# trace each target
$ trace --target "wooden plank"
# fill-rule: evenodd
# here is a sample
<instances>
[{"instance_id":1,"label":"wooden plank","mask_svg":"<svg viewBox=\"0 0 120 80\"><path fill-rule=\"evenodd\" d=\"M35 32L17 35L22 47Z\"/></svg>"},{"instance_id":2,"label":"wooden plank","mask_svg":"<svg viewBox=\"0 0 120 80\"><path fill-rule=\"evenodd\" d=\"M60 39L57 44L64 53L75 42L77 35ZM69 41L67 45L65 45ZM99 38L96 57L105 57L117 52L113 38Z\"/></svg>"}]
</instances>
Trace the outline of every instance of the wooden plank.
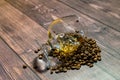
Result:
<instances>
[{"instance_id":1,"label":"wooden plank","mask_svg":"<svg viewBox=\"0 0 120 80\"><path fill-rule=\"evenodd\" d=\"M39 39L42 44L43 41L44 43L46 39L47 41L47 34L46 30L39 25L37 24L29 18L19 11L13 7L9 4L5 2L4 1L4 5L2 6L0 6L0 15L3 17L0 17L0 34L3 39L9 44L12 49L20 55L21 54L29 53L32 52L32 54L31 54L33 58L31 59L33 60L37 55L38 54L34 54L34 50L38 48L39 48L39 46L36 42L37 39ZM41 74L37 74L41 77L42 80L49 80ZM29 63L28 65L32 65L29 61L25 63ZM24 60L26 59L24 57L20 57ZM26 58L32 57L28 55L28 57ZM33 67L31 66L30 67L33 69ZM3 4L2 2L1 4Z\"/></svg>"},{"instance_id":2,"label":"wooden plank","mask_svg":"<svg viewBox=\"0 0 120 80\"><path fill-rule=\"evenodd\" d=\"M13 80L11 78L6 72L1 64L0 65L0 80Z\"/></svg>"},{"instance_id":3,"label":"wooden plank","mask_svg":"<svg viewBox=\"0 0 120 80\"><path fill-rule=\"evenodd\" d=\"M4 0L6 1L10 3L11 4L15 4L11 6L15 6L13 7L17 8L28 16L31 16L31 17L30 18L34 20L38 23L43 25L44 22L47 22L51 20L50 16L48 15L50 11L51 12L53 10L48 10L50 9L42 5L33 5L35 4L28 0L21 0L23 1L19 0L16 1L14 0L9 1L11 0ZM23 6L20 5L23 4ZM34 15L32 16L30 15ZM42 8L39 8L40 7Z\"/></svg>"},{"instance_id":4,"label":"wooden plank","mask_svg":"<svg viewBox=\"0 0 120 80\"><path fill-rule=\"evenodd\" d=\"M40 80L40 78L28 67L25 69L23 69L23 65L27 65L15 54L17 53L15 53L4 43L5 42L1 40L1 37L0 39L0 80Z\"/></svg>"},{"instance_id":5,"label":"wooden plank","mask_svg":"<svg viewBox=\"0 0 120 80\"><path fill-rule=\"evenodd\" d=\"M36 55L37 54L33 54L33 49L38 47L36 43L34 41L34 40L38 39L41 43L42 40L40 39L46 36L42 36L44 34L40 34L43 32L36 32L40 30L45 30L42 28L33 21L26 16L25 16L23 20L25 19L26 20L22 22L18 20L22 17L20 15L22 14L22 16L25 15L19 12L19 11L9 5L9 7L5 8L1 8L0 10L3 12L0 12L2 14L4 11L4 14L1 20L2 27L4 25L5 27L8 23L13 26L12 27L8 26L7 27L11 28L11 29L15 28L16 25L17 25L18 28L20 28L19 31L18 29L19 33L20 34L15 34L18 32L14 32L13 35L19 36L17 35L21 34L20 39L21 37L23 41L25 39L21 36L31 37L34 36L38 36L38 33L40 37L41 36L41 38L36 38L36 39L31 38L27 38L26 41L26 42L22 41L20 42L24 42L20 44L19 43L19 41L18 43L14 42L18 40L14 40L17 38L12 38L9 31L5 31L7 30L5 29L1 29L1 34L5 34L4 35L0 35L7 41L7 43L11 45L9 46L14 46L14 47L12 47L15 51L18 51L18 53L25 62L31 66L32 65L32 61ZM119 66L118 68L119 64L119 55L116 55L119 54L114 51L111 53L110 51L110 54L116 54L113 56L115 56L118 58L115 58L111 55L110 56L106 51L108 51L111 49L109 48L106 49L108 50L104 51L104 48L102 48L103 54L102 52L102 57L104 60L103 59L102 64L96 65L94 68L90 69L86 67L81 68L81 70L79 71L71 71L65 74L63 73L58 75L56 74L50 75L49 72L43 74L43 78L45 75L45 77L50 79L51 80L62 80L60 79L65 80L74 80L83 79L83 80L91 78L93 80L99 79L98 80L102 77L103 79L100 80L115 80L120 79L119 74ZM19 51L20 50L16 50L15 47L15 45L12 45L13 42L20 45L16 45L18 46L22 46L21 47L23 51L22 50L20 54ZM117 62L118 64L112 67L108 67L112 64L110 63L115 63L113 62ZM33 28L32 24L36 24L37 25L33 27L39 26L41 28L37 28L37 30ZM23 24L27 23L31 24L28 26L27 25L29 24L23 25L22 25L22 28L19 27L21 27L20 23L21 24L25 23ZM24 33L22 30L25 28L25 30L23 30L28 32ZM29 48L25 47L27 46L29 47L31 45L33 45L33 46ZM59 4L60 4L60 3L55 2L57 6ZM89 20L94 22L94 21L88 18L87 19ZM17 15L14 19L13 15ZM89 25L87 21L86 25ZM40 78L41 77L41 73L37 73L40 74ZM64 6L61 4L61 6L62 6L65 7L65 4ZM67 8L71 10L71 9L66 6ZM112 42L112 40L114 39L110 38ZM86 75L89 77L84 77ZM28 31L32 31L29 33ZM112 31L115 33L118 33L116 32ZM34 44L31 42L33 41L34 43ZM109 55L110 57L106 57ZM87 17L83 16L84 17L86 18ZM32 33L33 31L35 33ZM104 33L105 35L104 31L102 34ZM31 35L29 35L30 33L31 33ZM30 42L27 42L28 40ZM113 76L110 75L113 74ZM42 78L43 79L45 80L46 79ZM54 0L53 3L54 5ZM50 3L52 4L51 1ZM28 28L29 28L29 30L27 29ZM98 32L99 34L99 29ZM32 44L28 44L31 43L32 43ZM46 4L48 4L47 2ZM12 10L14 9L14 11ZM3 22L5 23L3 24L3 23ZM14 23L18 23L16 24ZM27 27L26 29L25 27L26 27ZM10 14L7 14L8 13ZM4 21L5 21L7 22L5 22ZM8 33L9 32L9 35ZM119 35L118 36L119 38ZM115 60L112 60L113 59Z\"/></svg>"},{"instance_id":6,"label":"wooden plank","mask_svg":"<svg viewBox=\"0 0 120 80\"><path fill-rule=\"evenodd\" d=\"M98 43L98 45L101 47L102 51L102 55L101 53L102 57L102 61L95 64L93 68L90 68L86 66L82 66L80 70L71 70L66 73L54 74L51 75L49 71L43 74L51 80L80 80L78 79L86 80L90 80L88 79L95 80L119 80L120 78L119 74L120 75L119 69L120 70L119 66L120 64L120 59L113 57L116 55L110 55L108 54L113 53L115 54L115 52L106 47L105 47L102 45ZM25 62L29 62L29 60L32 64L32 59L33 59L31 54L29 54L31 53L27 54L21 56L27 59L25 59ZM27 55L31 55L31 57L30 57ZM118 57L120 57L119 55ZM29 57L27 58L25 57Z\"/></svg>"},{"instance_id":7,"label":"wooden plank","mask_svg":"<svg viewBox=\"0 0 120 80\"><path fill-rule=\"evenodd\" d=\"M82 25L83 23L87 28L89 35L93 37L99 41L99 42L105 46L109 47L109 48L114 50L119 53L120 53L120 41L119 43L120 37L120 33L100 23L80 13L68 7L63 4L60 3L55 0L50 1L48 0L32 0L28 1L22 0L15 0L17 1L13 0L14 1L10 0L5 0L8 2L13 6L18 9L22 12L24 13L32 19L36 21L37 21L38 24L40 24L47 29L43 24L52 20L52 17L50 15L55 16L60 17L68 15L73 14L79 15L81 18ZM40 21L40 20L37 19L41 19L39 18L44 17L45 20ZM43 16L42 14L41 16L40 12L44 12ZM53 10L52 12L48 12L52 10ZM46 17L46 15L48 15L50 16ZM27 13L31 13L30 15ZM30 7L31 5L32 7L32 8ZM113 46L112 48L110 47ZM37 5L37 9L36 7ZM42 6L44 7L41 7ZM54 7L55 6L57 7ZM112 43L114 44L111 44Z\"/></svg>"},{"instance_id":8,"label":"wooden plank","mask_svg":"<svg viewBox=\"0 0 120 80\"><path fill-rule=\"evenodd\" d=\"M75 1L71 0L67 1L69 0L58 0L61 2L80 12L100 22L107 25L112 28L118 31L120 31L120 26L119 28L120 24L119 25L120 21L120 12L119 8L120 7L119 5L120 1L117 0L113 1L111 0L107 0L105 3L104 0L100 1L100 0L95 1L97 0L73 0ZM118 7L114 7L114 5L111 5L109 7L110 2L111 4L113 4L115 1L117 1L115 2L119 4L116 4ZM98 3L99 1L99 5ZM108 3L108 7L107 5ZM112 3L111 2L112 1Z\"/></svg>"},{"instance_id":9,"label":"wooden plank","mask_svg":"<svg viewBox=\"0 0 120 80\"><path fill-rule=\"evenodd\" d=\"M10 5L11 4L5 3L4 6L1 6L0 9L1 10L0 15L1 15L0 20L1 21L0 24L1 35L3 36L4 35L9 35L5 37L9 38L7 40L6 38L6 40L11 43L12 44L10 44L12 48L16 50L16 52L21 53L23 53L27 51L35 50L37 46L38 47L40 47L36 44L35 40L37 39L41 39L42 37L42 42L45 42L47 38L47 34L46 30L37 24L22 13L17 10ZM13 41L10 39L11 38L15 41L11 42L9 41ZM6 33L1 33L4 32ZM44 39L43 37L44 35ZM24 44L25 43L27 44ZM28 45L30 46L27 46ZM29 50L30 49L32 50Z\"/></svg>"},{"instance_id":10,"label":"wooden plank","mask_svg":"<svg viewBox=\"0 0 120 80\"><path fill-rule=\"evenodd\" d=\"M120 8L119 10L120 4L119 6L120 2L119 0L113 0L115 1L111 0L96 0L98 1L94 0L90 0L92 1L90 2L91 3L98 6L102 6L104 8L101 8L101 11L106 12L104 13L113 13L113 16L115 16L117 18L119 18L120 12ZM86 1L80 0L85 3L89 3L89 2L90 1ZM92 5L91 4L91 6L92 6ZM117 15L115 15L115 14L116 14ZM111 14L111 15L112 15L112 14Z\"/></svg>"}]
</instances>

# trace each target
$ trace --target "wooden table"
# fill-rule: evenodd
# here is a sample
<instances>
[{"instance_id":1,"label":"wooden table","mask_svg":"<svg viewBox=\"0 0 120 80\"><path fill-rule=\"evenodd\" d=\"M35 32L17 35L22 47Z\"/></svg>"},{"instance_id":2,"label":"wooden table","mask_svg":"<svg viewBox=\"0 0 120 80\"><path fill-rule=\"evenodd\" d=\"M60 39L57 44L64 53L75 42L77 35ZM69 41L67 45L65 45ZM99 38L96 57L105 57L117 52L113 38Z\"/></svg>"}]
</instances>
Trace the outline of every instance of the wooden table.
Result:
<instances>
[{"instance_id":1,"label":"wooden table","mask_svg":"<svg viewBox=\"0 0 120 80\"><path fill-rule=\"evenodd\" d=\"M120 4L120 0L0 0L0 80L120 80ZM72 14L78 15L81 17L81 21L84 22L85 26L88 28L89 36L90 36L97 40L98 45L101 47L102 51L101 56L102 54L102 61L99 62L95 64L93 68L89 68L86 66L82 66L80 70L78 70L68 71L67 73L53 74L51 75L48 71L44 73L40 73L34 70L33 67L33 59L38 55L34 53L35 48L36 49L40 47L39 46L36 42L37 39L41 44L47 40L47 27L44 26L44 24L53 20L53 18L58 17L66 16ZM23 69L23 65L27 65L27 69Z\"/></svg>"}]
</instances>

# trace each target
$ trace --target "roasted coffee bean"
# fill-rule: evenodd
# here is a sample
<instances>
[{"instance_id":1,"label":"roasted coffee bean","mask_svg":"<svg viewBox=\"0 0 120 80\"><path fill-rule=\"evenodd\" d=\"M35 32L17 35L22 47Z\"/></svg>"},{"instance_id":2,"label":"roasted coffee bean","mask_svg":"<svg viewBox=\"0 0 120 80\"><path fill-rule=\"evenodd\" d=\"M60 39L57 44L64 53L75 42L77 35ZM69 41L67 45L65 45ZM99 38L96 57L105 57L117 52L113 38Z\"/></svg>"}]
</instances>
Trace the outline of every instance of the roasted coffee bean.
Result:
<instances>
[{"instance_id":1,"label":"roasted coffee bean","mask_svg":"<svg viewBox=\"0 0 120 80\"><path fill-rule=\"evenodd\" d=\"M92 45L94 43L91 41L87 42Z\"/></svg>"},{"instance_id":2,"label":"roasted coffee bean","mask_svg":"<svg viewBox=\"0 0 120 80\"><path fill-rule=\"evenodd\" d=\"M71 66L71 68L72 70L76 69L76 66Z\"/></svg>"},{"instance_id":3,"label":"roasted coffee bean","mask_svg":"<svg viewBox=\"0 0 120 80\"><path fill-rule=\"evenodd\" d=\"M89 54L90 53L86 50L85 49L85 54Z\"/></svg>"},{"instance_id":4,"label":"roasted coffee bean","mask_svg":"<svg viewBox=\"0 0 120 80\"><path fill-rule=\"evenodd\" d=\"M59 70L62 70L64 68L60 66Z\"/></svg>"},{"instance_id":5,"label":"roasted coffee bean","mask_svg":"<svg viewBox=\"0 0 120 80\"><path fill-rule=\"evenodd\" d=\"M93 60L89 60L90 64L91 63L95 62Z\"/></svg>"},{"instance_id":6,"label":"roasted coffee bean","mask_svg":"<svg viewBox=\"0 0 120 80\"><path fill-rule=\"evenodd\" d=\"M98 61L101 61L101 57L98 57Z\"/></svg>"},{"instance_id":7,"label":"roasted coffee bean","mask_svg":"<svg viewBox=\"0 0 120 80\"><path fill-rule=\"evenodd\" d=\"M92 56L91 52L90 54L89 52L88 56Z\"/></svg>"},{"instance_id":8,"label":"roasted coffee bean","mask_svg":"<svg viewBox=\"0 0 120 80\"><path fill-rule=\"evenodd\" d=\"M84 61L83 60L81 64L84 65L85 65L86 62Z\"/></svg>"},{"instance_id":9,"label":"roasted coffee bean","mask_svg":"<svg viewBox=\"0 0 120 80\"><path fill-rule=\"evenodd\" d=\"M79 33L79 31L77 30L74 32Z\"/></svg>"},{"instance_id":10,"label":"roasted coffee bean","mask_svg":"<svg viewBox=\"0 0 120 80\"><path fill-rule=\"evenodd\" d=\"M57 65L56 67L52 67L51 70L56 70L57 69Z\"/></svg>"},{"instance_id":11,"label":"roasted coffee bean","mask_svg":"<svg viewBox=\"0 0 120 80\"><path fill-rule=\"evenodd\" d=\"M76 20L76 22L79 22L79 20Z\"/></svg>"},{"instance_id":12,"label":"roasted coffee bean","mask_svg":"<svg viewBox=\"0 0 120 80\"><path fill-rule=\"evenodd\" d=\"M93 64L90 64L89 67L93 67Z\"/></svg>"},{"instance_id":13,"label":"roasted coffee bean","mask_svg":"<svg viewBox=\"0 0 120 80\"><path fill-rule=\"evenodd\" d=\"M39 54L38 58L39 56L39 59L41 59L43 58L43 54Z\"/></svg>"},{"instance_id":14,"label":"roasted coffee bean","mask_svg":"<svg viewBox=\"0 0 120 80\"><path fill-rule=\"evenodd\" d=\"M87 63L87 66L90 66L91 64L92 63Z\"/></svg>"},{"instance_id":15,"label":"roasted coffee bean","mask_svg":"<svg viewBox=\"0 0 120 80\"><path fill-rule=\"evenodd\" d=\"M94 44L90 45L94 48L96 48L96 44Z\"/></svg>"},{"instance_id":16,"label":"roasted coffee bean","mask_svg":"<svg viewBox=\"0 0 120 80\"><path fill-rule=\"evenodd\" d=\"M55 73L59 73L60 71L59 70L55 70Z\"/></svg>"},{"instance_id":17,"label":"roasted coffee bean","mask_svg":"<svg viewBox=\"0 0 120 80\"><path fill-rule=\"evenodd\" d=\"M44 57L40 56L39 55L39 59L42 59Z\"/></svg>"},{"instance_id":18,"label":"roasted coffee bean","mask_svg":"<svg viewBox=\"0 0 120 80\"><path fill-rule=\"evenodd\" d=\"M83 53L79 54L82 56L85 54Z\"/></svg>"},{"instance_id":19,"label":"roasted coffee bean","mask_svg":"<svg viewBox=\"0 0 120 80\"><path fill-rule=\"evenodd\" d=\"M70 64L68 62L64 64L67 66Z\"/></svg>"},{"instance_id":20,"label":"roasted coffee bean","mask_svg":"<svg viewBox=\"0 0 120 80\"><path fill-rule=\"evenodd\" d=\"M99 51L100 52L101 52L100 48Z\"/></svg>"},{"instance_id":21,"label":"roasted coffee bean","mask_svg":"<svg viewBox=\"0 0 120 80\"><path fill-rule=\"evenodd\" d=\"M73 57L73 60L77 59L75 58L77 57Z\"/></svg>"},{"instance_id":22,"label":"roasted coffee bean","mask_svg":"<svg viewBox=\"0 0 120 80\"><path fill-rule=\"evenodd\" d=\"M34 53L38 53L37 49L36 51L35 49Z\"/></svg>"},{"instance_id":23,"label":"roasted coffee bean","mask_svg":"<svg viewBox=\"0 0 120 80\"><path fill-rule=\"evenodd\" d=\"M100 47L99 47L94 39L82 36L79 34L77 33L80 33L76 31L75 33L65 33L64 38L65 36L65 40L69 39L69 37L72 39L77 40L81 43L80 44L78 47L72 54L68 55L62 51L58 51L57 49L52 49L50 52L52 57L53 57L57 58L60 62L61 63L60 65L56 65L56 67L54 67L51 69L49 69L53 71L49 73L51 73L56 72L54 73L67 72L67 70L71 70L72 68L72 70L76 69L79 70L82 64L83 65L88 65L89 67L93 67L93 64L98 61L101 61L101 54L100 56L101 51ZM62 54L61 53L63 54L64 54L65 55L60 55Z\"/></svg>"},{"instance_id":24,"label":"roasted coffee bean","mask_svg":"<svg viewBox=\"0 0 120 80\"><path fill-rule=\"evenodd\" d=\"M67 69L68 70L72 69L68 66Z\"/></svg>"},{"instance_id":25,"label":"roasted coffee bean","mask_svg":"<svg viewBox=\"0 0 120 80\"><path fill-rule=\"evenodd\" d=\"M101 57L100 53L97 53L97 57Z\"/></svg>"},{"instance_id":26,"label":"roasted coffee bean","mask_svg":"<svg viewBox=\"0 0 120 80\"><path fill-rule=\"evenodd\" d=\"M23 65L23 69L26 69L28 67L25 65Z\"/></svg>"},{"instance_id":27,"label":"roasted coffee bean","mask_svg":"<svg viewBox=\"0 0 120 80\"><path fill-rule=\"evenodd\" d=\"M67 68L63 68L63 72L67 72Z\"/></svg>"},{"instance_id":28,"label":"roasted coffee bean","mask_svg":"<svg viewBox=\"0 0 120 80\"><path fill-rule=\"evenodd\" d=\"M39 68L38 67L34 65L33 68L35 69Z\"/></svg>"},{"instance_id":29,"label":"roasted coffee bean","mask_svg":"<svg viewBox=\"0 0 120 80\"><path fill-rule=\"evenodd\" d=\"M80 63L78 62L80 61L75 61L76 64Z\"/></svg>"},{"instance_id":30,"label":"roasted coffee bean","mask_svg":"<svg viewBox=\"0 0 120 80\"><path fill-rule=\"evenodd\" d=\"M85 60L88 58L86 57L82 58Z\"/></svg>"},{"instance_id":31,"label":"roasted coffee bean","mask_svg":"<svg viewBox=\"0 0 120 80\"><path fill-rule=\"evenodd\" d=\"M50 70L50 74L53 74L53 70Z\"/></svg>"},{"instance_id":32,"label":"roasted coffee bean","mask_svg":"<svg viewBox=\"0 0 120 80\"><path fill-rule=\"evenodd\" d=\"M76 70L79 70L81 68L78 66L76 66Z\"/></svg>"},{"instance_id":33,"label":"roasted coffee bean","mask_svg":"<svg viewBox=\"0 0 120 80\"><path fill-rule=\"evenodd\" d=\"M40 48L36 51L40 51L42 49Z\"/></svg>"},{"instance_id":34,"label":"roasted coffee bean","mask_svg":"<svg viewBox=\"0 0 120 80\"><path fill-rule=\"evenodd\" d=\"M41 55L39 55L39 59L42 59L44 57Z\"/></svg>"},{"instance_id":35,"label":"roasted coffee bean","mask_svg":"<svg viewBox=\"0 0 120 80\"><path fill-rule=\"evenodd\" d=\"M97 60L96 56L93 60L96 62Z\"/></svg>"},{"instance_id":36,"label":"roasted coffee bean","mask_svg":"<svg viewBox=\"0 0 120 80\"><path fill-rule=\"evenodd\" d=\"M81 64L77 64L78 67L81 67Z\"/></svg>"}]
</instances>

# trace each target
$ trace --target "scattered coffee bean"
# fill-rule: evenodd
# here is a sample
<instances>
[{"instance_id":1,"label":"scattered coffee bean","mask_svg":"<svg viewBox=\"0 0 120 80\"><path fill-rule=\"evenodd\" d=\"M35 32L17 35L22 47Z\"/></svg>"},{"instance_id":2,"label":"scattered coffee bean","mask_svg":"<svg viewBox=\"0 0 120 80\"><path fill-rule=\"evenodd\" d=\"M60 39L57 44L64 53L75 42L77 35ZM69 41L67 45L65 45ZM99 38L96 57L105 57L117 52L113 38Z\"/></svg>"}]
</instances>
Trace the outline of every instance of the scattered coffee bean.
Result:
<instances>
[{"instance_id":1,"label":"scattered coffee bean","mask_svg":"<svg viewBox=\"0 0 120 80\"><path fill-rule=\"evenodd\" d=\"M79 20L76 20L76 22L79 22Z\"/></svg>"},{"instance_id":2,"label":"scattered coffee bean","mask_svg":"<svg viewBox=\"0 0 120 80\"><path fill-rule=\"evenodd\" d=\"M60 71L59 70L55 70L55 73L59 73Z\"/></svg>"},{"instance_id":3,"label":"scattered coffee bean","mask_svg":"<svg viewBox=\"0 0 120 80\"><path fill-rule=\"evenodd\" d=\"M26 69L28 67L25 65L23 65L23 69Z\"/></svg>"},{"instance_id":4,"label":"scattered coffee bean","mask_svg":"<svg viewBox=\"0 0 120 80\"><path fill-rule=\"evenodd\" d=\"M35 66L32 68L36 69L39 67Z\"/></svg>"},{"instance_id":5,"label":"scattered coffee bean","mask_svg":"<svg viewBox=\"0 0 120 80\"><path fill-rule=\"evenodd\" d=\"M63 72L67 72L67 68L63 68Z\"/></svg>"},{"instance_id":6,"label":"scattered coffee bean","mask_svg":"<svg viewBox=\"0 0 120 80\"><path fill-rule=\"evenodd\" d=\"M39 59L41 59L43 58L43 54L39 54L38 58L39 56Z\"/></svg>"},{"instance_id":7,"label":"scattered coffee bean","mask_svg":"<svg viewBox=\"0 0 120 80\"><path fill-rule=\"evenodd\" d=\"M60 62L61 63L59 66L59 64L54 67L51 67L50 69L50 73L53 74L53 72L58 73L63 72L67 72L67 70L79 70L82 65L86 65L90 67L93 67L93 64L98 61L101 61L101 54L100 56L101 51L100 47L99 47L94 39L82 36L79 34L78 33L80 32L76 31L76 33L73 33L65 34L64 37L71 36L71 38L77 38L74 40L78 40L80 43L80 44L76 50L72 53L67 53L71 55L66 55L68 54L61 51L56 50L58 49L52 49L50 52L50 54L53 54L48 56L51 56L57 58ZM41 60L42 57L43 56L39 56Z\"/></svg>"},{"instance_id":8,"label":"scattered coffee bean","mask_svg":"<svg viewBox=\"0 0 120 80\"><path fill-rule=\"evenodd\" d=\"M76 30L75 32L78 33L80 32Z\"/></svg>"},{"instance_id":9,"label":"scattered coffee bean","mask_svg":"<svg viewBox=\"0 0 120 80\"><path fill-rule=\"evenodd\" d=\"M98 61L101 61L101 57L98 57Z\"/></svg>"},{"instance_id":10,"label":"scattered coffee bean","mask_svg":"<svg viewBox=\"0 0 120 80\"><path fill-rule=\"evenodd\" d=\"M37 49L36 51L35 49L34 53L38 53Z\"/></svg>"},{"instance_id":11,"label":"scattered coffee bean","mask_svg":"<svg viewBox=\"0 0 120 80\"><path fill-rule=\"evenodd\" d=\"M53 74L53 72L54 71L50 70L50 74Z\"/></svg>"},{"instance_id":12,"label":"scattered coffee bean","mask_svg":"<svg viewBox=\"0 0 120 80\"><path fill-rule=\"evenodd\" d=\"M39 52L41 49L40 47L37 51Z\"/></svg>"},{"instance_id":13,"label":"scattered coffee bean","mask_svg":"<svg viewBox=\"0 0 120 80\"><path fill-rule=\"evenodd\" d=\"M96 62L97 60L97 58L92 59Z\"/></svg>"},{"instance_id":14,"label":"scattered coffee bean","mask_svg":"<svg viewBox=\"0 0 120 80\"><path fill-rule=\"evenodd\" d=\"M93 67L93 64L90 64L89 67Z\"/></svg>"}]
</instances>

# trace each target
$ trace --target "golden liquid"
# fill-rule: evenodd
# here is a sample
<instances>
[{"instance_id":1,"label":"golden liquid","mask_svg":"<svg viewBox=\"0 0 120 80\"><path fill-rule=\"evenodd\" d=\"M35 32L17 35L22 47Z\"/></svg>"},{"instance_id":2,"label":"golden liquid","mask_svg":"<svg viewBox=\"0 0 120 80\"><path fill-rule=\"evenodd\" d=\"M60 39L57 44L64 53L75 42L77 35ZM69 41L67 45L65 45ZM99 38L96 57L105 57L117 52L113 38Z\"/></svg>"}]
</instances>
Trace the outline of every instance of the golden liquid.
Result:
<instances>
[{"instance_id":1,"label":"golden liquid","mask_svg":"<svg viewBox=\"0 0 120 80\"><path fill-rule=\"evenodd\" d=\"M69 43L64 43L66 44L60 43L60 51L62 51L60 54L64 56L67 56L72 55L74 51L76 51L79 45L73 45Z\"/></svg>"},{"instance_id":2,"label":"golden liquid","mask_svg":"<svg viewBox=\"0 0 120 80\"><path fill-rule=\"evenodd\" d=\"M68 34L64 33L67 35L64 35L68 38L66 39L65 37L61 38L58 37L57 39L59 43L59 47L60 46L58 50L59 50L59 54L65 56L73 55L76 50L77 52L77 50L80 45L80 43L79 39L78 39L75 37L74 36L75 33L72 34L70 33L71 34L67 33Z\"/></svg>"}]
</instances>

